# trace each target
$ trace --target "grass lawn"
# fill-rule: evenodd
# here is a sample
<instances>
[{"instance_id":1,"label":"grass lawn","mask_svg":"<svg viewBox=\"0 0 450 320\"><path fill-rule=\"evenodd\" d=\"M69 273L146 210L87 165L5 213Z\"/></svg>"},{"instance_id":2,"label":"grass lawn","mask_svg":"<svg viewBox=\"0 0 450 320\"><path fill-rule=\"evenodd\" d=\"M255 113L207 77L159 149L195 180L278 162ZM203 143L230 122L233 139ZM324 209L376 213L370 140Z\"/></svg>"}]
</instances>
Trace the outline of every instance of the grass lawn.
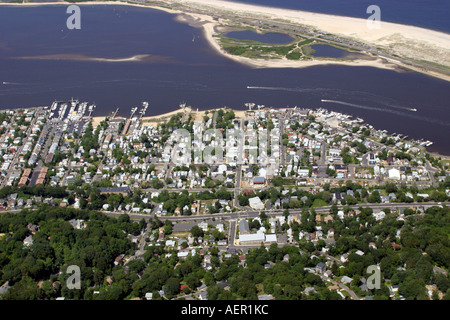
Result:
<instances>
[{"instance_id":1,"label":"grass lawn","mask_svg":"<svg viewBox=\"0 0 450 320\"><path fill-rule=\"evenodd\" d=\"M171 237L186 238L190 235L190 232L186 231L182 231L178 232L173 232L171 235Z\"/></svg>"},{"instance_id":2,"label":"grass lawn","mask_svg":"<svg viewBox=\"0 0 450 320\"><path fill-rule=\"evenodd\" d=\"M323 200L321 199L315 199L312 206L313 208L318 207L329 206L329 204Z\"/></svg>"},{"instance_id":3,"label":"grass lawn","mask_svg":"<svg viewBox=\"0 0 450 320\"><path fill-rule=\"evenodd\" d=\"M446 160L441 160L441 164L442 164L444 168L447 167L449 167L450 165L450 159L444 159Z\"/></svg>"}]
</instances>

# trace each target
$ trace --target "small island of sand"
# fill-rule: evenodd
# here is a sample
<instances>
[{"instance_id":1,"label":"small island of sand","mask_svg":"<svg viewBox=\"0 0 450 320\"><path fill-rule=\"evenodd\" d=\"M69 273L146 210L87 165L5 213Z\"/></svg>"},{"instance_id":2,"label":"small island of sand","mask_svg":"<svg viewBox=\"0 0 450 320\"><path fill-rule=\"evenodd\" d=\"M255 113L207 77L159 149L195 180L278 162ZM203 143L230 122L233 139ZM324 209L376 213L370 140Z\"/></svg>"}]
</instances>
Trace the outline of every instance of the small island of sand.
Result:
<instances>
[{"instance_id":1,"label":"small island of sand","mask_svg":"<svg viewBox=\"0 0 450 320\"><path fill-rule=\"evenodd\" d=\"M279 8L228 1L218 0L162 0L160 1L139 1L133 2L111 1L91 1L76 3L78 5L126 5L144 7L161 10L176 15L176 20L203 29L205 37L214 49L220 54L237 62L256 68L303 68L313 66L330 64L352 66L366 66L401 71L400 67L405 68L450 81L450 34L408 25L404 25L382 21L380 29L372 29L367 26L368 15L364 12L360 13L363 18L356 18ZM221 43L219 29L234 24L247 25L251 24L259 31L257 25L278 25L278 30L301 30L311 39L325 43L339 44L350 50L354 49L366 54L367 58L356 58L344 60L338 59L323 59L313 58L293 60L282 57L277 59L255 59L230 53L225 50ZM20 6L37 5L74 4L62 1L52 2L3 3L0 5L16 5ZM135 62L143 59L134 59Z\"/></svg>"}]
</instances>

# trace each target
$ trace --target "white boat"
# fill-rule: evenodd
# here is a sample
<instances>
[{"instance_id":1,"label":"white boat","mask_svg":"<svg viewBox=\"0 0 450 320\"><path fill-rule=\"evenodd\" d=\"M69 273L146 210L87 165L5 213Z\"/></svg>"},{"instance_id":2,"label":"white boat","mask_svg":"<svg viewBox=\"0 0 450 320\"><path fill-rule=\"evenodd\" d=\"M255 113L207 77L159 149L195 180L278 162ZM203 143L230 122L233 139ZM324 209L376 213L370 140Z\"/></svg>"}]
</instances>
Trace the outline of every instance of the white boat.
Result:
<instances>
[{"instance_id":1,"label":"white boat","mask_svg":"<svg viewBox=\"0 0 450 320\"><path fill-rule=\"evenodd\" d=\"M55 101L55 103L54 101L51 107L51 111L55 110L58 105L58 102Z\"/></svg>"},{"instance_id":2,"label":"white boat","mask_svg":"<svg viewBox=\"0 0 450 320\"><path fill-rule=\"evenodd\" d=\"M417 109L415 108L410 108L410 111L417 112Z\"/></svg>"},{"instance_id":3,"label":"white boat","mask_svg":"<svg viewBox=\"0 0 450 320\"><path fill-rule=\"evenodd\" d=\"M72 102L70 109L69 110L69 116L73 114L75 110L75 106Z\"/></svg>"}]
</instances>

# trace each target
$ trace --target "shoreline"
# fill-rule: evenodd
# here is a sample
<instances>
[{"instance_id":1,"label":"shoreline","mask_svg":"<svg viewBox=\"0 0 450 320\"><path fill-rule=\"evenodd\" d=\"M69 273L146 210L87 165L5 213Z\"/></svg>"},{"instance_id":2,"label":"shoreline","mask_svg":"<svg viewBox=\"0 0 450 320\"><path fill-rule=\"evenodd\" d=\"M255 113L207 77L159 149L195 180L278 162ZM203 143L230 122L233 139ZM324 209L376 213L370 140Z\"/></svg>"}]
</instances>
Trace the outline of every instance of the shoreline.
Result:
<instances>
[{"instance_id":1,"label":"shoreline","mask_svg":"<svg viewBox=\"0 0 450 320\"><path fill-rule=\"evenodd\" d=\"M203 24L203 28L205 37L216 52L225 57L236 62L255 68L304 68L323 65L337 65L363 67L373 67L383 69L396 70L397 66L393 64L385 62L380 57L372 60L358 59L350 61L326 60L293 61L285 58L273 60L261 59L258 60L250 58L233 55L226 52L213 36L218 33L214 29L219 25L212 21L208 21ZM201 15L197 15L193 18L201 19Z\"/></svg>"},{"instance_id":2,"label":"shoreline","mask_svg":"<svg viewBox=\"0 0 450 320\"><path fill-rule=\"evenodd\" d=\"M358 42L369 43L375 41L377 46L391 46L397 43L409 45L420 40L419 45L434 49L436 45L443 45L444 53L438 50L438 60L445 54L450 55L450 35L445 33L413 26L384 22L381 31L367 31L366 20L357 18L325 14L282 8L219 0L183 0L183 4L208 11L219 10L223 10L231 16L237 16L241 14L253 15L259 19L287 21L298 26L309 26L328 33L356 40ZM450 81L450 75L408 64L390 58L377 56L373 60L357 59L350 61L322 60L294 61L286 59L266 60L259 60L233 55L226 52L214 37L216 33L215 28L221 25L220 20L215 20L211 15L185 12L185 16L190 16L194 23L181 19L177 21L189 23L190 25L202 27L205 37L216 52L227 58L254 68L303 68L322 65L336 65L370 67L393 70L400 73L405 70L417 72L443 80ZM410 57L427 61L425 57ZM180 0L171 0L170 3L180 3ZM450 57L445 61L450 67Z\"/></svg>"},{"instance_id":3,"label":"shoreline","mask_svg":"<svg viewBox=\"0 0 450 320\"><path fill-rule=\"evenodd\" d=\"M207 109L203 110L194 110L190 107L187 106L186 109L188 113L193 115L193 121L202 121L203 115L206 113L210 114L215 112L217 110L222 110L233 111L235 114L235 118L238 119L245 118L247 114L247 110L235 109L227 107ZM173 116L179 113L183 113L183 110L179 109L157 115L143 117L141 121L141 126L152 126L156 128L158 124L169 120ZM434 151L429 151L428 148L430 147L423 146L424 150L428 153L434 157L440 157L444 160L450 160L450 154L445 154ZM92 116L91 118L94 128L102 121L106 119L109 116ZM307 109L314 111L321 108L314 108L308 107ZM408 141L421 141L416 139L405 139ZM116 118L126 119L128 117L118 116ZM357 118L354 115L349 115L353 118ZM266 107L268 110L272 109L272 107ZM283 109L295 109L287 107ZM373 128L378 131L383 129L379 129ZM340 113L341 112L332 111L336 113ZM366 124L367 122L363 119Z\"/></svg>"},{"instance_id":4,"label":"shoreline","mask_svg":"<svg viewBox=\"0 0 450 320\"><path fill-rule=\"evenodd\" d=\"M177 22L186 23L193 27L201 28L206 39L214 51L224 57L253 68L304 68L323 65L334 65L381 68L401 72L405 70L416 72L450 82L450 74L442 73L418 66L410 65L384 57L378 56L372 60L362 59L356 59L351 61L321 60L295 61L286 59L266 60L260 60L233 55L226 52L215 38L216 27L221 26L221 19L215 19L209 13L215 10L220 10L234 16L241 14L256 15L261 19L274 20L278 19L300 26L304 25L336 35L368 43L374 42L381 47L391 47L397 45L403 52L416 52L416 56L410 58L415 60L426 59L421 54L432 52L440 59L447 57L445 61L450 67L450 35L445 33L413 26L397 24L389 22L383 22L380 31L371 31L367 28L365 19L325 14L290 9L218 0L168 0L167 5L179 5L192 9L200 8L208 13L199 13L187 12L177 9L172 9L155 4L103 1L73 2L75 3L63 2L1 3L0 5L13 6L70 5L117 5L130 6L160 10L174 15ZM431 59L424 61L435 62Z\"/></svg>"},{"instance_id":5,"label":"shoreline","mask_svg":"<svg viewBox=\"0 0 450 320\"><path fill-rule=\"evenodd\" d=\"M201 109L195 108L195 110L190 106L186 106L184 112L182 109L178 109L155 115L142 117L140 126L153 126L155 129L159 123L166 122L174 115L185 112L188 114L193 116L193 121L203 121L203 117L207 112L211 117L211 114L218 110L234 111L235 115L235 119L244 119L247 115L247 109L236 109L228 107L221 107L206 109ZM110 117L111 114L100 116L85 116L90 119L94 128L99 125L101 121L105 120ZM430 147L423 146L424 150L431 155L435 157L450 161L450 154L440 153L436 151L431 151L427 149ZM21 109L27 109L44 108L49 106L29 106L16 109L2 109L0 112L6 112ZM303 108L314 111L322 108L307 107ZM118 115L115 118L127 120L127 117ZM408 141L421 141L425 138L419 139L405 139ZM271 109L278 109L271 107L266 107L265 110L270 112ZM284 108L285 109L290 109L295 110L295 108L289 107ZM335 113L345 114L340 112L329 110ZM350 117L355 118L357 117L350 114ZM376 129L374 126L374 130L386 130L384 129ZM364 123L367 123L364 118Z\"/></svg>"}]
</instances>

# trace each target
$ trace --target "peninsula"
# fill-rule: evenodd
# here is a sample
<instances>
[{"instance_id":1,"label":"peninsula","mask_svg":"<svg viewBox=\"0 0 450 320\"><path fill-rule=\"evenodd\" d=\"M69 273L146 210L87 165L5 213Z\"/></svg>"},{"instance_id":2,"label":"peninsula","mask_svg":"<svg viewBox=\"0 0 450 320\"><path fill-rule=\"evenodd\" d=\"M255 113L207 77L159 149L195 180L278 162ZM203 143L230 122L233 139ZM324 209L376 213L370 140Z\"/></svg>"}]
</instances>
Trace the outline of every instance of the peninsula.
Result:
<instances>
[{"instance_id":1,"label":"peninsula","mask_svg":"<svg viewBox=\"0 0 450 320\"><path fill-rule=\"evenodd\" d=\"M126 2L116 1L98 1L74 2L81 5L104 4L141 6L165 11L177 15L177 20L203 29L205 37L217 52L230 59L257 68L302 68L311 66L332 64L352 66L366 66L393 69L399 71L405 68L450 81L450 34L413 26L399 24L382 21L380 29L369 29L365 18L356 18L247 4L220 0L183 0L145 1L135 0ZM259 32L276 32L289 34L294 36L295 41L289 44L291 50L272 50L275 54L258 58L244 54L245 50L233 51L226 47L228 43L223 35L229 30L247 30L249 29ZM325 44L361 54L344 59L320 58L305 54L304 46L313 43ZM41 3L5 4L1 5L43 5L68 4L68 2L39 2ZM249 50L259 50L256 45Z\"/></svg>"}]
</instances>

